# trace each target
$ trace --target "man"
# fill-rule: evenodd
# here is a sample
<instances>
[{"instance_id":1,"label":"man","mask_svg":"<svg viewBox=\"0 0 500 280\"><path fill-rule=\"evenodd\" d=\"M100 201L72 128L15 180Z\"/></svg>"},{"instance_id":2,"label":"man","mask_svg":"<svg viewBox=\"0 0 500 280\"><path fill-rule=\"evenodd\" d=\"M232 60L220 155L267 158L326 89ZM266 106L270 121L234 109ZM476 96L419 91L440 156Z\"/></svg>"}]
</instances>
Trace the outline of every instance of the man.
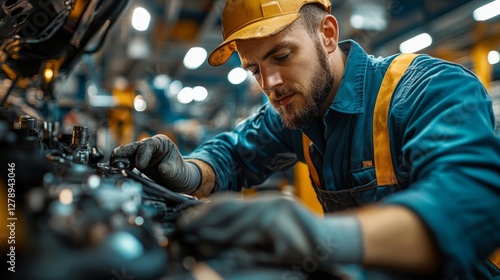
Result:
<instances>
[{"instance_id":1,"label":"man","mask_svg":"<svg viewBox=\"0 0 500 280\"><path fill-rule=\"evenodd\" d=\"M493 134L494 122L490 97L476 77L463 67L423 55L407 60L408 65L391 74L393 88L386 87L384 76L396 57L376 58L367 54L353 41L339 42L339 28L335 17L330 14L331 3L327 0L228 0L223 10L222 21L224 42L210 54L209 64L222 65L234 51L238 52L243 67L251 72L270 101L231 132L219 134L183 158L168 137L159 135L114 149L113 156L134 158L136 167L154 180L176 191L201 196L228 190L239 190L262 182L274 172L285 170L299 161L308 161L318 197L325 211L333 213L319 219L287 199L267 199L243 201L226 200L211 203L198 212L188 214L180 222L181 229L199 243L242 248L259 262L283 264L303 264L312 257L320 269L327 270L337 264L347 263L454 279L487 279L500 272L487 258L500 244L498 208L500 204L500 142ZM383 107L377 99L385 100L386 114L378 112ZM390 176L378 176L383 166ZM385 156L377 157L385 149Z\"/></svg>"}]
</instances>

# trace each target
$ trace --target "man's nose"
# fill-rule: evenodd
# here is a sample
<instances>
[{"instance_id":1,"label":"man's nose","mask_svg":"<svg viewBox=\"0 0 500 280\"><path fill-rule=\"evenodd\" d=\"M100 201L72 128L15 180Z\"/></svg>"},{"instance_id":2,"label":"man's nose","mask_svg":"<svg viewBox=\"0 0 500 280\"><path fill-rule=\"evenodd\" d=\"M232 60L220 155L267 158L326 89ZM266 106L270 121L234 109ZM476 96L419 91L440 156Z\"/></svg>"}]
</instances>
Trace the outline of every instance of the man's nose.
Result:
<instances>
[{"instance_id":1,"label":"man's nose","mask_svg":"<svg viewBox=\"0 0 500 280\"><path fill-rule=\"evenodd\" d=\"M281 74L277 69L273 67L266 68L268 69L261 68L261 86L264 91L270 91L283 84L283 80L282 79Z\"/></svg>"}]
</instances>

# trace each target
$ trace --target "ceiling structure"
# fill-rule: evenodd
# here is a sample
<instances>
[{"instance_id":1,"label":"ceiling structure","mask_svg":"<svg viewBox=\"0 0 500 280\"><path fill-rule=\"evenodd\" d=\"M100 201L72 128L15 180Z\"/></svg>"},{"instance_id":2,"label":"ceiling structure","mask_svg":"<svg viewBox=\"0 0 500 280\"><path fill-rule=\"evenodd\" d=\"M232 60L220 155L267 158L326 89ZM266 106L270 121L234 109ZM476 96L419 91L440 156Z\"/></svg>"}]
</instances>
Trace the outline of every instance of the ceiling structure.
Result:
<instances>
[{"instance_id":1,"label":"ceiling structure","mask_svg":"<svg viewBox=\"0 0 500 280\"><path fill-rule=\"evenodd\" d=\"M163 73L182 79L216 83L225 81L228 70L240 64L237 58L230 62L228 67L211 67L205 62L202 67L192 72L182 67L182 60L188 49L194 46L204 47L210 53L221 41L220 16L225 0L198 0L194 1L174 0L133 0L125 11L106 42L105 63L109 65L106 77L122 76L132 80L140 79L148 75ZM349 0L345 1L333 1L332 12L339 22L341 39L353 38L377 55L384 55L397 52L399 43L415 34L428 31L435 39L434 44L426 51L433 51L436 47L445 48L452 51L469 50L474 43L475 30L479 24L472 19L472 10L492 0L447 0L443 1L421 0ZM372 20L376 21L382 17L388 22L385 29L379 31L355 29L350 25L350 18L353 13L359 12L363 15L363 10L369 14L375 14ZM145 32L134 31L130 23L133 9L140 6L146 8L152 15L151 27ZM149 50L141 57L132 57L126 52L134 44L144 44ZM498 27L499 21L498 17L482 24L488 26L489 32L499 33Z\"/></svg>"},{"instance_id":2,"label":"ceiling structure","mask_svg":"<svg viewBox=\"0 0 500 280\"><path fill-rule=\"evenodd\" d=\"M197 118L206 119L216 117L217 112L231 105L224 104L229 99L240 105L247 105L247 99L242 100L241 93L246 91L246 85L234 86L227 81L228 72L241 64L236 54L224 65L217 67L210 66L206 61L197 70L189 70L184 67L182 62L187 51L192 47L203 47L210 53L221 41L220 16L225 0L135 0L130 2L120 19L113 27L102 50L96 55L94 64L98 67L101 81L108 86L119 77L133 83L142 80L151 80L156 76L162 74L168 75L170 81L179 80L186 86L205 86L209 92L209 100L199 105L185 105L173 104L178 113L184 114L186 118ZM419 33L426 32L432 35L434 40L433 45L421 51L465 64L471 67L471 51L479 40L487 40L494 42L500 33L500 16L485 22L475 22L472 17L472 11L476 8L492 1L490 0L445 0L441 1L427 0L349 0L345 1L333 1L332 12L339 22L341 39L355 39L369 52L377 56L396 53L401 42ZM131 25L132 10L137 7L143 7L151 13L151 23L149 29L142 32L134 30ZM369 25L361 28L353 28L350 17L354 14L363 15ZM253 99L262 102L262 95ZM498 43L495 49L500 50Z\"/></svg>"}]
</instances>

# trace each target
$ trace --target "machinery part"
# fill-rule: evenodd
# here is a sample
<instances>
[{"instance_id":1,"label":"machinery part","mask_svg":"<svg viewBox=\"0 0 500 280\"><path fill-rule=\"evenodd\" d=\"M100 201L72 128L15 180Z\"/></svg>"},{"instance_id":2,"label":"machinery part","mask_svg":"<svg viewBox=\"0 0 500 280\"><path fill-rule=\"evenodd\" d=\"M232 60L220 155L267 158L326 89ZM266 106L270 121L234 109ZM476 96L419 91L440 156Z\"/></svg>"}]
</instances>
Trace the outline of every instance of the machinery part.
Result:
<instances>
[{"instance_id":1,"label":"machinery part","mask_svg":"<svg viewBox=\"0 0 500 280\"><path fill-rule=\"evenodd\" d=\"M128 4L128 0L109 1L104 0L5 0L0 2L0 73L5 75L12 80L19 79L18 87L25 88L29 86L36 80L43 91L50 98L52 94L54 81L62 74L67 74L78 58L86 52L85 48L91 39L105 27L105 35Z\"/></svg>"},{"instance_id":2,"label":"machinery part","mask_svg":"<svg viewBox=\"0 0 500 280\"><path fill-rule=\"evenodd\" d=\"M84 126L74 126L72 132L72 141L70 146L73 148L88 148L89 146L89 134L88 127Z\"/></svg>"}]
</instances>

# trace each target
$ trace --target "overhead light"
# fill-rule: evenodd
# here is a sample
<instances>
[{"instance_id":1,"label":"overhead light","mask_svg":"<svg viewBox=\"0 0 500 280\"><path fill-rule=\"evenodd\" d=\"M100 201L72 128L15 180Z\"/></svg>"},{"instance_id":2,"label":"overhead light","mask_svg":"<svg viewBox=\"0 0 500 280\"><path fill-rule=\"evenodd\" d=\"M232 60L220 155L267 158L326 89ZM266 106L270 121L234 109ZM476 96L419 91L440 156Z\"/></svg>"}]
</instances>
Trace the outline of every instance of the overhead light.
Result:
<instances>
[{"instance_id":1,"label":"overhead light","mask_svg":"<svg viewBox=\"0 0 500 280\"><path fill-rule=\"evenodd\" d=\"M497 51L493 50L488 53L488 60L489 64L493 65L499 63L500 61L500 53Z\"/></svg>"},{"instance_id":2,"label":"overhead light","mask_svg":"<svg viewBox=\"0 0 500 280\"><path fill-rule=\"evenodd\" d=\"M206 99L208 96L208 92L206 88L201 86L197 86L193 88L193 95L194 101L196 101L200 102L206 100Z\"/></svg>"},{"instance_id":3,"label":"overhead light","mask_svg":"<svg viewBox=\"0 0 500 280\"><path fill-rule=\"evenodd\" d=\"M177 100L182 104L187 104L191 103L194 99L194 93L193 88L189 87L184 87L177 95Z\"/></svg>"},{"instance_id":4,"label":"overhead light","mask_svg":"<svg viewBox=\"0 0 500 280\"><path fill-rule=\"evenodd\" d=\"M93 83L90 83L87 87L87 93L89 97L90 97L94 96L98 94L98 90L97 86Z\"/></svg>"},{"instance_id":5,"label":"overhead light","mask_svg":"<svg viewBox=\"0 0 500 280\"><path fill-rule=\"evenodd\" d=\"M388 22L387 10L384 5L384 3L365 3L361 2L354 5L352 13L350 19L350 23L353 28L374 31L382 31L386 29Z\"/></svg>"},{"instance_id":6,"label":"overhead light","mask_svg":"<svg viewBox=\"0 0 500 280\"><path fill-rule=\"evenodd\" d=\"M500 0L496 0L489 3L474 10L473 15L474 20L479 21L484 21L494 17L500 14Z\"/></svg>"},{"instance_id":7,"label":"overhead light","mask_svg":"<svg viewBox=\"0 0 500 280\"><path fill-rule=\"evenodd\" d=\"M192 47L186 54L183 61L184 66L188 69L193 70L199 68L203 63L207 57L207 52L204 48L198 47Z\"/></svg>"},{"instance_id":8,"label":"overhead light","mask_svg":"<svg viewBox=\"0 0 500 280\"><path fill-rule=\"evenodd\" d=\"M150 46L149 47L150 42L148 42L145 38L139 37L134 37L128 42L127 47L127 54L130 58L137 59L145 59L149 57L150 57L151 53Z\"/></svg>"},{"instance_id":9,"label":"overhead light","mask_svg":"<svg viewBox=\"0 0 500 280\"><path fill-rule=\"evenodd\" d=\"M167 88L170 82L170 78L168 75L164 74L160 74L156 76L155 77L153 80L153 86L157 89L163 89Z\"/></svg>"},{"instance_id":10,"label":"overhead light","mask_svg":"<svg viewBox=\"0 0 500 280\"><path fill-rule=\"evenodd\" d=\"M364 24L364 17L360 15L356 14L352 14L350 18L350 22L351 26L357 29L362 29L362 28Z\"/></svg>"},{"instance_id":11,"label":"overhead light","mask_svg":"<svg viewBox=\"0 0 500 280\"><path fill-rule=\"evenodd\" d=\"M182 82L178 80L175 80L170 84L169 89L169 96L175 96L182 90L184 86Z\"/></svg>"},{"instance_id":12,"label":"overhead light","mask_svg":"<svg viewBox=\"0 0 500 280\"><path fill-rule=\"evenodd\" d=\"M240 84L246 80L248 76L247 71L240 67L236 67L229 72L227 77L229 82L232 84L236 85Z\"/></svg>"},{"instance_id":13,"label":"overhead light","mask_svg":"<svg viewBox=\"0 0 500 280\"><path fill-rule=\"evenodd\" d=\"M423 33L421 34L416 36L401 43L399 47L401 53L413 53L421 50L431 45L433 40L431 36L427 33Z\"/></svg>"},{"instance_id":14,"label":"overhead light","mask_svg":"<svg viewBox=\"0 0 500 280\"><path fill-rule=\"evenodd\" d=\"M149 12L145 9L141 7L135 8L132 17L132 25L136 30L140 31L144 31L148 29L151 18L151 16Z\"/></svg>"},{"instance_id":15,"label":"overhead light","mask_svg":"<svg viewBox=\"0 0 500 280\"><path fill-rule=\"evenodd\" d=\"M138 95L134 98L134 107L136 111L141 112L145 111L147 107L147 104L143 97L144 96Z\"/></svg>"}]
</instances>

